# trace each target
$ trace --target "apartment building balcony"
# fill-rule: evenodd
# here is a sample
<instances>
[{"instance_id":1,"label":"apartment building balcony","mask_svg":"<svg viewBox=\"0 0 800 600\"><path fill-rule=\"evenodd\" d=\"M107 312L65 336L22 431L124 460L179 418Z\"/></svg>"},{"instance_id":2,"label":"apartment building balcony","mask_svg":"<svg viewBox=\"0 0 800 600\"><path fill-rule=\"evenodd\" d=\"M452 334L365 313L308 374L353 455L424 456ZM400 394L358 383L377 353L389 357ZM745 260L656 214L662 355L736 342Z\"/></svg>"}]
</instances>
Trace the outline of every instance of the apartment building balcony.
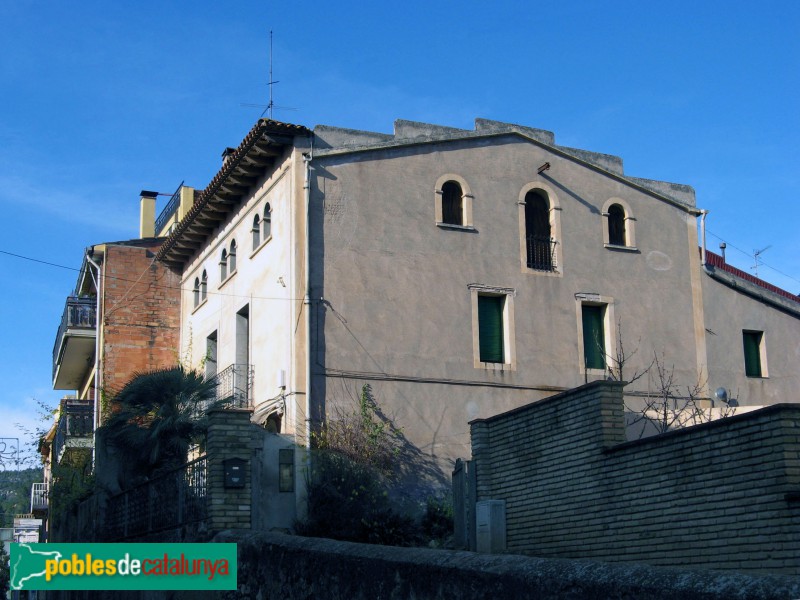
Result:
<instances>
[{"instance_id":1,"label":"apartment building balcony","mask_svg":"<svg viewBox=\"0 0 800 600\"><path fill-rule=\"evenodd\" d=\"M73 449L92 448L93 442L93 407L91 401L67 399L61 401L59 418L53 442L53 458L56 462L60 462L67 451Z\"/></svg>"},{"instance_id":2,"label":"apartment building balcony","mask_svg":"<svg viewBox=\"0 0 800 600\"><path fill-rule=\"evenodd\" d=\"M95 341L97 330L96 299L91 297L78 297L70 296L67 300L55 341L53 352L53 388L59 390L76 390L82 385L85 377L92 365L95 349Z\"/></svg>"},{"instance_id":3,"label":"apartment building balcony","mask_svg":"<svg viewBox=\"0 0 800 600\"><path fill-rule=\"evenodd\" d=\"M216 393L214 399L206 402L199 410L205 411L212 407L221 408L253 408L253 391L254 369L253 365L247 364L233 364L223 370L207 376L207 380L212 381L216 384Z\"/></svg>"},{"instance_id":4,"label":"apartment building balcony","mask_svg":"<svg viewBox=\"0 0 800 600\"><path fill-rule=\"evenodd\" d=\"M49 505L48 498L49 492L47 483L33 483L31 489L30 512L35 515L35 514L47 511Z\"/></svg>"}]
</instances>

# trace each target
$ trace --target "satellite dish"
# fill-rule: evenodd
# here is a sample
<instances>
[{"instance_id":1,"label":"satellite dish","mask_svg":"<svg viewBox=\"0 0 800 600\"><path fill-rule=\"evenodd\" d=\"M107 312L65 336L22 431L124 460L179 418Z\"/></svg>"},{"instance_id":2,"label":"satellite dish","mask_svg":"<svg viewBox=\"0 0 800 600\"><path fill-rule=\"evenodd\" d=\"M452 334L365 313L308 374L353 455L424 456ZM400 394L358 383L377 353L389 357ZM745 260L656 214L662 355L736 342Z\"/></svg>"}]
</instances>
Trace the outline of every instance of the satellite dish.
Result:
<instances>
[{"instance_id":1,"label":"satellite dish","mask_svg":"<svg viewBox=\"0 0 800 600\"><path fill-rule=\"evenodd\" d=\"M728 401L728 394L726 389L722 387L720 387L716 389L714 394L716 398L717 399L723 402L727 403Z\"/></svg>"}]
</instances>

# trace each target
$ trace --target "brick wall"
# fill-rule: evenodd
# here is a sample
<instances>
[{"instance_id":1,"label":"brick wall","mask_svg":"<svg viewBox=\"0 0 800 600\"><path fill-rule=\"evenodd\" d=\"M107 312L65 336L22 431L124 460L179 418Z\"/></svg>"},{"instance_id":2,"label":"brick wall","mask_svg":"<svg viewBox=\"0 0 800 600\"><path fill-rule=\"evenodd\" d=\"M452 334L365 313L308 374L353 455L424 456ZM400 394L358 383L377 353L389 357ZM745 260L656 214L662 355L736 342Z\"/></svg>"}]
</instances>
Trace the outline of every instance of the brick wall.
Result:
<instances>
[{"instance_id":1,"label":"brick wall","mask_svg":"<svg viewBox=\"0 0 800 600\"><path fill-rule=\"evenodd\" d=\"M155 241L149 246L108 245L104 261L104 298L102 319L103 331L103 389L113 394L126 384L135 372L147 371L176 365L178 360L180 305L180 277L153 258L160 242Z\"/></svg>"},{"instance_id":2,"label":"brick wall","mask_svg":"<svg viewBox=\"0 0 800 600\"><path fill-rule=\"evenodd\" d=\"M800 405L780 405L638 441L624 443L622 384L611 382L596 382L491 418L471 422L473 460L477 476L477 500L497 499L506 500L508 550L544 557L586 558L612 562L628 561L667 566L682 566L800 574Z\"/></svg>"},{"instance_id":3,"label":"brick wall","mask_svg":"<svg viewBox=\"0 0 800 600\"><path fill-rule=\"evenodd\" d=\"M244 409L219 409L208 412L209 424L206 448L208 458L209 522L209 529L214 532L231 529L251 529L252 476L251 467L254 443L254 429L250 423L251 411ZM231 459L238 459L244 461L243 471L245 479L243 487L225 487L225 464Z\"/></svg>"}]
</instances>

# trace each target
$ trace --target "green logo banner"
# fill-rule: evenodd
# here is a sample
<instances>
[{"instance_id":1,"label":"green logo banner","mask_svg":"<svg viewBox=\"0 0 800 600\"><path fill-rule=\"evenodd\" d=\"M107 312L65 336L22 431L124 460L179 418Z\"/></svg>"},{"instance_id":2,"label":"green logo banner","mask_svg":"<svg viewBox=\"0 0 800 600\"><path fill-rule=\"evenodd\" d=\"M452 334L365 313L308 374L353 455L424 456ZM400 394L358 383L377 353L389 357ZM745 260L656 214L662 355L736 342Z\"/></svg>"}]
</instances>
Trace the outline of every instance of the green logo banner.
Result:
<instances>
[{"instance_id":1,"label":"green logo banner","mask_svg":"<svg viewBox=\"0 0 800 600\"><path fill-rule=\"evenodd\" d=\"M237 586L237 546L232 543L117 543L113 544L93 543L12 543L10 555L10 582L12 590L235 590Z\"/></svg>"}]
</instances>

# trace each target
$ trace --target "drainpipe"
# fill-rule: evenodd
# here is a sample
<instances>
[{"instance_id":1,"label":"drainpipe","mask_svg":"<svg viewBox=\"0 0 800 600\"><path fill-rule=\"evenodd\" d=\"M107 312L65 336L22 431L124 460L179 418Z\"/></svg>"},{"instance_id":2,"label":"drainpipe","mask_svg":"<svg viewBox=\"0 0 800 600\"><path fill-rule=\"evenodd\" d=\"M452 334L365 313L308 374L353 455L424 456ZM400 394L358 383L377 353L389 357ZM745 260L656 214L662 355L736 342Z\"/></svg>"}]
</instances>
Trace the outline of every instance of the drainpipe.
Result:
<instances>
[{"instance_id":1,"label":"drainpipe","mask_svg":"<svg viewBox=\"0 0 800 600\"><path fill-rule=\"evenodd\" d=\"M701 262L703 267L705 267L707 263L706 256L706 232L705 223L706 217L709 211L704 209L701 212Z\"/></svg>"},{"instance_id":2,"label":"drainpipe","mask_svg":"<svg viewBox=\"0 0 800 600\"><path fill-rule=\"evenodd\" d=\"M305 153L303 157L305 167L304 184L305 212L305 288L304 300L306 339L306 366L305 423L306 427L305 438L308 459L310 468L311 424L311 349L311 324L310 313L311 309L310 290L310 246L309 231L310 209L310 163L312 159L312 153Z\"/></svg>"},{"instance_id":3,"label":"drainpipe","mask_svg":"<svg viewBox=\"0 0 800 600\"><path fill-rule=\"evenodd\" d=\"M97 271L97 276L90 270L96 289L96 321L95 325L96 329L95 333L94 392L93 421L92 467L93 472L95 467L96 449L97 445L96 432L98 424L99 406L100 370L101 366L100 351L100 335L101 331L100 322L101 316L102 272L99 264L92 259L87 248L85 255L87 260Z\"/></svg>"}]
</instances>

